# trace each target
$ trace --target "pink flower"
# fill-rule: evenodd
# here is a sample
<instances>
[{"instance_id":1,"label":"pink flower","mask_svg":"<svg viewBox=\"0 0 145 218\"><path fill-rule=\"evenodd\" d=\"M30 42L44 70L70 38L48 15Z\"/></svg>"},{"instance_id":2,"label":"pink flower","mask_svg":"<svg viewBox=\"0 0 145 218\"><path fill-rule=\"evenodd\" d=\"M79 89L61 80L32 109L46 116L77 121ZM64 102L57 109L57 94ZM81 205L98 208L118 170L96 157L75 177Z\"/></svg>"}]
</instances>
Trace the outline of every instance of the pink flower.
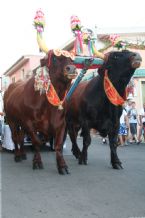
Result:
<instances>
[{"instance_id":1,"label":"pink flower","mask_svg":"<svg viewBox=\"0 0 145 218\"><path fill-rule=\"evenodd\" d=\"M117 34L113 34L112 36L111 34L109 38L112 43L113 46L116 44L117 40L119 37L119 35Z\"/></svg>"},{"instance_id":2,"label":"pink flower","mask_svg":"<svg viewBox=\"0 0 145 218\"><path fill-rule=\"evenodd\" d=\"M37 21L45 20L44 19L44 14L41 10L40 8L37 12L36 10L36 16L35 14L34 21L38 22Z\"/></svg>"},{"instance_id":3,"label":"pink flower","mask_svg":"<svg viewBox=\"0 0 145 218\"><path fill-rule=\"evenodd\" d=\"M37 26L36 28L39 33L42 32L43 32L43 28L41 26Z\"/></svg>"},{"instance_id":4,"label":"pink flower","mask_svg":"<svg viewBox=\"0 0 145 218\"><path fill-rule=\"evenodd\" d=\"M124 46L127 44L125 42L121 42L121 45Z\"/></svg>"}]
</instances>

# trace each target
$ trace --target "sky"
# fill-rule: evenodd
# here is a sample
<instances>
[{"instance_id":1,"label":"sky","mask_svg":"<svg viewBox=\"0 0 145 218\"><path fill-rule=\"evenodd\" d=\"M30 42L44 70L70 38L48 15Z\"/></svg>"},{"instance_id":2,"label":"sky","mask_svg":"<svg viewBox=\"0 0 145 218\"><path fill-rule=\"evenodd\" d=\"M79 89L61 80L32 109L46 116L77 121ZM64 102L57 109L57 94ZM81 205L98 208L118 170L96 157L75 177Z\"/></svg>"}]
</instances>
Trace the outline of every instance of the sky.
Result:
<instances>
[{"instance_id":1,"label":"sky","mask_svg":"<svg viewBox=\"0 0 145 218\"><path fill-rule=\"evenodd\" d=\"M123 0L119 1L115 0L91 0L87 1L81 0L72 0L74 1L66 0L27 0L23 1L17 0L5 0L1 2L0 13L0 76L8 69L23 55L40 54L39 51L36 39L36 30L34 29L33 22L35 14L37 9L41 8L45 15L46 24L43 36L48 47L51 49L60 47L73 37L70 26L70 17L73 15L77 15L81 21L82 25L89 28L94 28L96 25L98 28L113 27L145 27L145 14L144 10L145 6L145 0L139 0L135 1L129 0Z\"/></svg>"}]
</instances>

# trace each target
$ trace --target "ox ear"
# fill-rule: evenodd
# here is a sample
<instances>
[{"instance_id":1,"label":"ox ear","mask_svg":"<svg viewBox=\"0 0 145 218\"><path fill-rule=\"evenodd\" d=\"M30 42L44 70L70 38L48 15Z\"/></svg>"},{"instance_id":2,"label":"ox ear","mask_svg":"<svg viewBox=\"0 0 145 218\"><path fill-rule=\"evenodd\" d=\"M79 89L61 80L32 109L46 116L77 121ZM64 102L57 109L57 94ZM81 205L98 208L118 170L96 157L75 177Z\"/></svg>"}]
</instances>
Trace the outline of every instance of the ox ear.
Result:
<instances>
[{"instance_id":1,"label":"ox ear","mask_svg":"<svg viewBox=\"0 0 145 218\"><path fill-rule=\"evenodd\" d=\"M110 52L106 53L104 55L104 61L102 66L100 66L102 67L98 69L98 74L102 77L104 77L105 73L105 70L108 70L110 67L109 61L108 61L110 53Z\"/></svg>"},{"instance_id":2,"label":"ox ear","mask_svg":"<svg viewBox=\"0 0 145 218\"><path fill-rule=\"evenodd\" d=\"M46 54L44 58L40 59L40 63L41 67L47 66L48 62L48 55L47 56Z\"/></svg>"}]
</instances>

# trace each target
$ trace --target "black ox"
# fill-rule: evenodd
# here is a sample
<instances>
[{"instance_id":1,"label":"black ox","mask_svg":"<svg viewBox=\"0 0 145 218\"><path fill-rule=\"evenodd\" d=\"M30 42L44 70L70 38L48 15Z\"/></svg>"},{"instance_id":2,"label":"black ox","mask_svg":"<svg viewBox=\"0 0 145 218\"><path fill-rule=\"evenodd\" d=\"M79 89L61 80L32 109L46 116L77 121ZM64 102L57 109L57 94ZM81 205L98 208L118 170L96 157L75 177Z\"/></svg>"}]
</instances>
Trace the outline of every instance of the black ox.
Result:
<instances>
[{"instance_id":1,"label":"black ox","mask_svg":"<svg viewBox=\"0 0 145 218\"><path fill-rule=\"evenodd\" d=\"M108 135L111 153L111 164L114 169L118 169L122 168L122 164L118 157L117 152L117 138L119 126L119 122L122 111L122 105L113 105L108 98L104 89L104 76L106 72L109 78L119 95L123 98L127 84L128 84L135 71L135 69L139 67L141 62L141 58L139 54L129 51L125 50L121 52L117 51L111 52L105 55L105 60L103 65L98 71L98 76L94 78L88 82L83 82L79 84L72 97L70 101L68 110L66 118L67 122L67 126L69 135L72 142L72 151L75 156L79 160L79 164L87 164L87 149L91 142L90 131L91 127L95 129L100 133L100 135L104 137ZM83 142L83 147L81 152L77 144L77 136L80 128L82 132Z\"/></svg>"}]
</instances>

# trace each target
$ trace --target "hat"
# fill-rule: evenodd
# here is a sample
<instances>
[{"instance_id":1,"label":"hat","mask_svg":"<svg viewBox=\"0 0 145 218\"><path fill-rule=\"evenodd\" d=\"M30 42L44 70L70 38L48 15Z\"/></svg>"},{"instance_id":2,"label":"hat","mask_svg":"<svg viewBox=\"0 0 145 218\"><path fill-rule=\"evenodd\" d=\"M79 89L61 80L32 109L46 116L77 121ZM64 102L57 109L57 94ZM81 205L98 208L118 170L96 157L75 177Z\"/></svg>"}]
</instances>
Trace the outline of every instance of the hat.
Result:
<instances>
[{"instance_id":1,"label":"hat","mask_svg":"<svg viewBox=\"0 0 145 218\"><path fill-rule=\"evenodd\" d=\"M136 102L134 98L133 97L129 97L128 96L127 101L132 102Z\"/></svg>"},{"instance_id":2,"label":"hat","mask_svg":"<svg viewBox=\"0 0 145 218\"><path fill-rule=\"evenodd\" d=\"M127 99L129 101L134 101L134 98L132 96L128 96Z\"/></svg>"},{"instance_id":3,"label":"hat","mask_svg":"<svg viewBox=\"0 0 145 218\"><path fill-rule=\"evenodd\" d=\"M129 98L128 96L127 101L132 101L134 99L130 97Z\"/></svg>"}]
</instances>

